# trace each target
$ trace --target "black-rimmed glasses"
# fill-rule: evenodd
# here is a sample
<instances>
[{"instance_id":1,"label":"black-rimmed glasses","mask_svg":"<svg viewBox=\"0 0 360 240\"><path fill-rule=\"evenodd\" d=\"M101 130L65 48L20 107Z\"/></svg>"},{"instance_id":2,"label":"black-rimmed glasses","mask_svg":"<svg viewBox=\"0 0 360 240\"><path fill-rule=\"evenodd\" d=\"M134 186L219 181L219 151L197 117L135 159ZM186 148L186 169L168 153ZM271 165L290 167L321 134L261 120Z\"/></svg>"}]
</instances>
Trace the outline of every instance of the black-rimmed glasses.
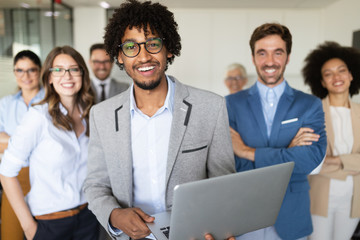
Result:
<instances>
[{"instance_id":1,"label":"black-rimmed glasses","mask_svg":"<svg viewBox=\"0 0 360 240\"><path fill-rule=\"evenodd\" d=\"M247 79L244 77L240 76L237 76L233 77L228 77L224 80L229 81L241 81Z\"/></svg>"},{"instance_id":2,"label":"black-rimmed glasses","mask_svg":"<svg viewBox=\"0 0 360 240\"><path fill-rule=\"evenodd\" d=\"M144 42L139 43L132 41L127 41L119 45L120 49L121 49L125 56L132 58L137 56L140 52L141 48L140 47L141 44L144 44L145 50L151 54L154 54L158 53L162 50L163 44L163 39L159 38L151 38L149 39L148 39Z\"/></svg>"},{"instance_id":3,"label":"black-rimmed glasses","mask_svg":"<svg viewBox=\"0 0 360 240\"><path fill-rule=\"evenodd\" d=\"M15 70L14 68L14 73L17 77L21 77L26 73L31 76L36 76L34 75L38 74L39 70L38 68L32 68L25 70L20 68L16 68Z\"/></svg>"},{"instance_id":4,"label":"black-rimmed glasses","mask_svg":"<svg viewBox=\"0 0 360 240\"><path fill-rule=\"evenodd\" d=\"M82 75L82 71L79 67L75 67L73 68L66 69L62 68L50 68L49 70L55 78L56 77L63 77L67 71L72 76L80 76Z\"/></svg>"}]
</instances>

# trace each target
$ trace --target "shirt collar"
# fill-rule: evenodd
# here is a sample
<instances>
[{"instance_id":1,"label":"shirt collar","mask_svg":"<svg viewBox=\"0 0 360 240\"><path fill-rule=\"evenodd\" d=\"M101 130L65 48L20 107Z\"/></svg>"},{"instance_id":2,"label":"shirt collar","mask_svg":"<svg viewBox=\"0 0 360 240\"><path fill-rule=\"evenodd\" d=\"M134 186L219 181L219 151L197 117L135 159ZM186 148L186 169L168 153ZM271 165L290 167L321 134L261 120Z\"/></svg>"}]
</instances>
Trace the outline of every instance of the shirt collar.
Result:
<instances>
[{"instance_id":1,"label":"shirt collar","mask_svg":"<svg viewBox=\"0 0 360 240\"><path fill-rule=\"evenodd\" d=\"M110 76L104 80L100 80L94 76L94 78L92 79L95 85L98 86L101 84L109 85L108 84L110 83L111 79L111 78Z\"/></svg>"},{"instance_id":2,"label":"shirt collar","mask_svg":"<svg viewBox=\"0 0 360 240\"><path fill-rule=\"evenodd\" d=\"M22 98L22 92L20 89L14 96L14 98L18 99Z\"/></svg>"},{"instance_id":3,"label":"shirt collar","mask_svg":"<svg viewBox=\"0 0 360 240\"><path fill-rule=\"evenodd\" d=\"M36 95L31 99L30 104L30 105L35 101L42 100L44 97L45 92L43 88L40 88L40 89ZM17 99L23 99L22 94L22 90L19 90L15 95L14 93L14 98Z\"/></svg>"},{"instance_id":4,"label":"shirt collar","mask_svg":"<svg viewBox=\"0 0 360 240\"><path fill-rule=\"evenodd\" d=\"M68 114L68 110L65 108L61 102L59 102L59 108L62 114L65 116ZM79 104L80 117L82 117L83 113L83 111L81 107L80 106Z\"/></svg>"},{"instance_id":5,"label":"shirt collar","mask_svg":"<svg viewBox=\"0 0 360 240\"><path fill-rule=\"evenodd\" d=\"M175 90L175 83L169 79L167 75L166 76L165 74L168 85L168 89L166 98L164 104L162 108L167 109L171 112L169 113L173 113L173 106ZM133 117L134 111L141 112L137 107L133 92L134 92L134 84L132 84L130 88L130 112Z\"/></svg>"},{"instance_id":6,"label":"shirt collar","mask_svg":"<svg viewBox=\"0 0 360 240\"><path fill-rule=\"evenodd\" d=\"M277 99L280 99L281 96L284 92L286 85L286 81L285 78L283 82L278 85L272 88L274 92ZM260 96L262 99L266 98L267 91L271 88L258 81L256 81L256 85L259 91Z\"/></svg>"}]
</instances>

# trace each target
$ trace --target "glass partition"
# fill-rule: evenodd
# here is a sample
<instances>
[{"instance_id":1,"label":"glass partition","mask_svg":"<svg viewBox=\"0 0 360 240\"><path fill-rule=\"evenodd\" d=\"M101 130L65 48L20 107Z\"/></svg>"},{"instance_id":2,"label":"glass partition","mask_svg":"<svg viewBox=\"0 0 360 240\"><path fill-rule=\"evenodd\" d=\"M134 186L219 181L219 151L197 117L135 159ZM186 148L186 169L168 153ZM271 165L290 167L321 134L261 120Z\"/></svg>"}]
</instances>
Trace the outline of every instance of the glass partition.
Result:
<instances>
[{"instance_id":1,"label":"glass partition","mask_svg":"<svg viewBox=\"0 0 360 240\"><path fill-rule=\"evenodd\" d=\"M37 53L43 62L51 49L56 46L73 45L73 15L72 8L64 4L60 4L54 3L54 6L50 0L47 8L4 8L0 9L0 97L13 93L16 89L15 79L12 70L12 61L14 55L20 51L25 49L29 49Z\"/></svg>"}]
</instances>

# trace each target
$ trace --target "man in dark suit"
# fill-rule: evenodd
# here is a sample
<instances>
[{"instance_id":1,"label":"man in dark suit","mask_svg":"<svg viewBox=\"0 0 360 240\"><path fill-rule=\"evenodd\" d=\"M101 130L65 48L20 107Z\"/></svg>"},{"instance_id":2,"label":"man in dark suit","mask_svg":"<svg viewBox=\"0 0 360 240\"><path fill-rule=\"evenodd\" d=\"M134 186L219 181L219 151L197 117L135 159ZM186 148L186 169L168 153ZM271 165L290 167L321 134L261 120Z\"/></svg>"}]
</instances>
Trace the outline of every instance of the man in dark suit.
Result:
<instances>
[{"instance_id":1,"label":"man in dark suit","mask_svg":"<svg viewBox=\"0 0 360 240\"><path fill-rule=\"evenodd\" d=\"M119 93L124 91L130 86L127 83L119 82L112 78L110 76L113 65L113 61L110 57L106 52L105 47L103 43L93 44L90 48L90 55L89 64L95 77L91 79L91 84L96 96L95 97L95 102L97 103L114 96Z\"/></svg>"},{"instance_id":2,"label":"man in dark suit","mask_svg":"<svg viewBox=\"0 0 360 240\"><path fill-rule=\"evenodd\" d=\"M326 147L326 137L324 121L324 115L320 99L291 88L284 78L284 72L291 53L292 37L287 27L279 24L267 23L256 28L251 37L250 42L252 57L258 76L257 82L249 89L230 95L226 97L237 171L243 171L293 161L295 166L284 200L276 222L274 226L243 235L238 239L277 240L284 240L305 239L312 231L312 226L310 212L309 187L307 177L321 162L325 155Z\"/></svg>"}]
</instances>

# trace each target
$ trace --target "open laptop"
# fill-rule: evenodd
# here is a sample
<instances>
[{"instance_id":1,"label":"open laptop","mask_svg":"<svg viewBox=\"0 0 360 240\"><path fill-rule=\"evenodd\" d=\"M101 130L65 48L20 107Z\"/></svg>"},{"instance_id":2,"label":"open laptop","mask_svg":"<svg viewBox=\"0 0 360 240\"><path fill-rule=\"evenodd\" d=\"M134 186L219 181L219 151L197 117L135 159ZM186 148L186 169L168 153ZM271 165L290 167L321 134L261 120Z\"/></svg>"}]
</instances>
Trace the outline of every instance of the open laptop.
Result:
<instances>
[{"instance_id":1,"label":"open laptop","mask_svg":"<svg viewBox=\"0 0 360 240\"><path fill-rule=\"evenodd\" d=\"M279 211L294 167L294 163L290 162L243 172L182 184L175 187L174 192L172 211L165 212L153 215L155 219L154 223L146 223L157 240L187 240L204 239L205 233L211 233L215 239L224 239L232 236L236 236L262 228L274 225Z\"/></svg>"}]
</instances>

